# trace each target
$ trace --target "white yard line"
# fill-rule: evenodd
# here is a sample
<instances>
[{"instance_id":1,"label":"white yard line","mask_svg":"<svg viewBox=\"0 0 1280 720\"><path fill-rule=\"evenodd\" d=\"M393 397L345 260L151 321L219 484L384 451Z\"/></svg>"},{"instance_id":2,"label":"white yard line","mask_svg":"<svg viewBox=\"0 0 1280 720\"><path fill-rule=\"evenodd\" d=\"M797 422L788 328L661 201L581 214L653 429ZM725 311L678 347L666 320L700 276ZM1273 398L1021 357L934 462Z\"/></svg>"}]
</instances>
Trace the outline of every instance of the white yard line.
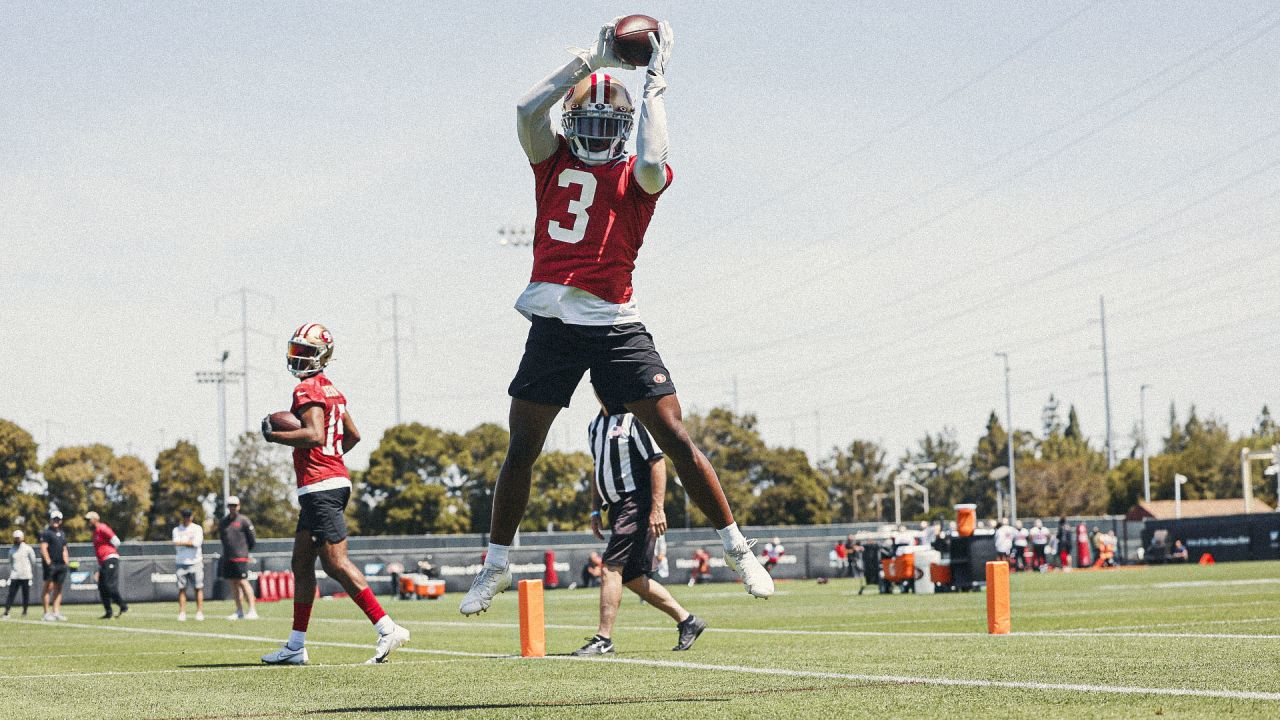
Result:
<instances>
[{"instance_id":1,"label":"white yard line","mask_svg":"<svg viewBox=\"0 0 1280 720\"><path fill-rule=\"evenodd\" d=\"M312 664L296 666L277 666L262 664L227 667L177 668L130 671L97 671L33 674L22 674L0 675L0 679L11 680L64 678L174 674L209 673L251 671L274 671L279 672L281 667L287 667L301 669L324 669L365 667L366 663L336 663L332 664ZM420 665L459 662L461 658L449 659L400 661L396 665Z\"/></svg>"},{"instance_id":2,"label":"white yard line","mask_svg":"<svg viewBox=\"0 0 1280 720\"><path fill-rule=\"evenodd\" d=\"M44 653L24 655L12 655L0 656L0 660L21 660L26 661L52 659L93 657L120 657L121 653L117 652L103 652L101 653L82 653L50 654ZM232 651L240 651L251 652L257 649L257 646L242 648L227 648L200 650L184 649L180 651L158 651L128 652L129 657L144 656L164 656L202 654L211 654ZM39 647L47 647L46 644Z\"/></svg>"},{"instance_id":3,"label":"white yard line","mask_svg":"<svg viewBox=\"0 0 1280 720\"><path fill-rule=\"evenodd\" d=\"M1280 584L1280 578L1254 578L1253 579L1219 580L1176 581L1140 584L1113 584L1098 586L1102 590L1115 590L1148 587L1162 589L1173 589L1207 587L1214 588L1224 586L1239 586Z\"/></svg>"},{"instance_id":4,"label":"white yard line","mask_svg":"<svg viewBox=\"0 0 1280 720\"><path fill-rule=\"evenodd\" d=\"M1219 620L1192 620L1180 622L1160 623L1120 626L1104 626L1073 628L1056 630L1050 632L1067 633L1076 633L1099 632L1114 630L1132 630L1137 631L1155 628L1163 628L1208 625L1256 623L1275 622L1280 621L1280 617L1266 617L1262 618L1243 618Z\"/></svg>"},{"instance_id":5,"label":"white yard line","mask_svg":"<svg viewBox=\"0 0 1280 720\"><path fill-rule=\"evenodd\" d=\"M28 624L103 631L163 635L185 637L262 642L277 645L281 644L281 638L231 634L227 633L199 632L132 627L116 625L95 625L70 622L46 623L38 621L21 621ZM395 652L482 658L508 657L500 654L403 647ZM371 650L374 643L351 643L307 640L308 647L330 647L351 648Z\"/></svg>"},{"instance_id":6,"label":"white yard line","mask_svg":"<svg viewBox=\"0 0 1280 720\"><path fill-rule=\"evenodd\" d=\"M734 665L724 665L629 658L581 658L565 655L542 658L547 660L612 663L674 669L714 671L759 675L824 679L874 683L1016 689L1109 694L1220 698L1280 702L1280 693L1254 691L1183 688L1044 683L1031 681L1011 681L839 673ZM187 637L257 641L275 643L277 639L240 635L83 624L63 622L52 626L112 632L126 632ZM186 672L208 672L228 670L261 670L271 667L253 665L240 668L186 668L144 671L110 671L48 675L16 675L0 676L4 679L16 679L116 675L174 674ZM444 655L469 658L508 659L509 655L412 648L402 648L397 652ZM311 642L313 646L368 649L365 644L331 642ZM1105 636L1166 636L1162 634L1125 634L1099 633ZM337 667L341 665L318 665L305 667ZM1077 637L1058 632L1057 637ZM26 621L30 624L47 624L37 621Z\"/></svg>"},{"instance_id":7,"label":"white yard line","mask_svg":"<svg viewBox=\"0 0 1280 720\"><path fill-rule=\"evenodd\" d=\"M1220 698L1280 702L1280 693L1270 692L1231 690L1211 690L1191 688L1150 687L1047 683L1028 681L1010 681L838 673L761 667L608 657L582 658L571 656L549 656L546 660L611 663L676 669L730 672L748 674L910 685L926 685L1056 691L1109 694Z\"/></svg>"}]
</instances>

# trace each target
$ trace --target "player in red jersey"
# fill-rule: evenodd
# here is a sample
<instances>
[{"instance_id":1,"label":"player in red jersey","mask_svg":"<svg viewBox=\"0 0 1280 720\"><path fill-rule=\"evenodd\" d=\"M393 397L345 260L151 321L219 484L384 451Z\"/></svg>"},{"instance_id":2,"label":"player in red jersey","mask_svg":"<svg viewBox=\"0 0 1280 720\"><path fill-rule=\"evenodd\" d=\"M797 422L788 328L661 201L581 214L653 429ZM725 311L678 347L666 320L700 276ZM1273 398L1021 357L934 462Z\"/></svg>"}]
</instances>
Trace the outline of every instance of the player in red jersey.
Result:
<instances>
[{"instance_id":1,"label":"player in red jersey","mask_svg":"<svg viewBox=\"0 0 1280 720\"><path fill-rule=\"evenodd\" d=\"M292 411L303 425L297 430L273 431L268 417L263 419L262 434L268 441L292 447L300 512L291 564L295 580L293 629L284 647L261 658L267 664L306 664L308 657L304 643L316 587L315 562L318 557L325 572L339 583L373 623L379 635L374 656L368 663L382 663L393 650L408 642L410 633L387 616L360 570L347 558L347 531L344 514L353 487L343 457L361 438L347 408L346 399L322 372L333 354L333 337L323 325L308 323L298 328L289 341L287 355L288 370L300 380L293 393Z\"/></svg>"},{"instance_id":2,"label":"player in red jersey","mask_svg":"<svg viewBox=\"0 0 1280 720\"><path fill-rule=\"evenodd\" d=\"M666 22L649 38L653 47L640 106L635 156L624 150L637 112L623 83L597 69L626 66L612 50L613 25L603 26L592 50L571 50L576 57L539 83L518 103L518 137L534 173L537 204L532 279L515 306L531 323L525 353L510 388L510 446L495 489L487 560L459 608L467 616L487 609L494 595L510 586L508 550L528 503L532 468L555 416L568 403L583 374L590 369L592 384L610 413L630 412L641 421L674 464L691 499L719 530L729 564L739 572L750 595L768 598L774 585L737 527L713 468L686 433L671 378L641 320L632 296L631 272L658 200L674 177L667 160L668 144L663 96L673 37ZM552 129L550 111L562 98L561 135Z\"/></svg>"}]
</instances>

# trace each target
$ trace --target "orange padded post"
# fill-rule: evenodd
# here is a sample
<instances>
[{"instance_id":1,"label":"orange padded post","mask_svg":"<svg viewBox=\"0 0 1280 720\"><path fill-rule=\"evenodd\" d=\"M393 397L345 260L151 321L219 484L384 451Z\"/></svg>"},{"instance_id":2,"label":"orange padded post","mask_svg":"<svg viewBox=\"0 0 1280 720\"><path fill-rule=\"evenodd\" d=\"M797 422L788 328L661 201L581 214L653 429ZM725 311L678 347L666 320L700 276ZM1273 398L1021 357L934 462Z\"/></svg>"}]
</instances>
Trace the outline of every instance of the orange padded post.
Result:
<instances>
[{"instance_id":1,"label":"orange padded post","mask_svg":"<svg viewBox=\"0 0 1280 720\"><path fill-rule=\"evenodd\" d=\"M986 563L986 583L988 626L988 634L1008 634L1011 629L1011 620L1009 570L1008 563L1003 561L991 561Z\"/></svg>"},{"instance_id":2,"label":"orange padded post","mask_svg":"<svg viewBox=\"0 0 1280 720\"><path fill-rule=\"evenodd\" d=\"M542 580L531 580L525 579L518 582L518 606L521 647L521 656L526 657L542 657L546 655L543 585Z\"/></svg>"}]
</instances>

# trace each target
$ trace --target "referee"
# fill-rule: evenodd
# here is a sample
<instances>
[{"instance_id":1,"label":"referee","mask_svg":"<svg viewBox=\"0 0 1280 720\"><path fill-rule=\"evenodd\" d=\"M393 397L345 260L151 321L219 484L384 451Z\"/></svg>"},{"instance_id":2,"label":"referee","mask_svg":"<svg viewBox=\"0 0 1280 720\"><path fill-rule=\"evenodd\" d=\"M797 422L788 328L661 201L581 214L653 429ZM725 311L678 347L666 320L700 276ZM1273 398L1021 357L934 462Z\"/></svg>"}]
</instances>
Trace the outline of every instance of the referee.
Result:
<instances>
[{"instance_id":1,"label":"referee","mask_svg":"<svg viewBox=\"0 0 1280 720\"><path fill-rule=\"evenodd\" d=\"M654 571L654 550L656 539L665 533L667 526L664 508L666 481L665 459L646 429L631 414L624 411L612 413L604 407L588 428L594 464L592 531L598 539L603 539L601 507L608 508L612 533L603 556L604 568L601 576L600 615L597 634L573 655L584 656L613 653L612 631L624 585L651 605L667 614L677 623L678 643L672 650L688 650L706 628L706 623L685 610L662 585L648 576Z\"/></svg>"}]
</instances>

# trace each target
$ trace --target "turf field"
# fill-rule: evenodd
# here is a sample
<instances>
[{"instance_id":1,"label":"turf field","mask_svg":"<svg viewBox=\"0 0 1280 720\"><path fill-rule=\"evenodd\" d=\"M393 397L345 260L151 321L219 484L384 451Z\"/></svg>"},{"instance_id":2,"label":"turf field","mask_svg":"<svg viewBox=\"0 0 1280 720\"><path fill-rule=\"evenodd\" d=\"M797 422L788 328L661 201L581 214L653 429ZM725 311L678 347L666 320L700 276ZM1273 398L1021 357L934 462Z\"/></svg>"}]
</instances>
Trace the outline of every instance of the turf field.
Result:
<instances>
[{"instance_id":1,"label":"turf field","mask_svg":"<svg viewBox=\"0 0 1280 720\"><path fill-rule=\"evenodd\" d=\"M619 653L606 659L580 660L563 657L594 631L595 591L554 591L546 599L550 659L511 658L518 649L515 592L504 593L487 614L468 620L456 614L457 595L433 602L387 602L391 615L413 631L413 643L382 666L360 665L372 652L373 630L347 599L318 602L309 634L311 666L262 667L256 659L287 635L290 605L262 604L260 622L227 622L228 603L211 603L208 621L178 623L173 605L136 605L122 620L98 621L99 607L69 606L67 623L0 622L0 707L5 717L128 718L385 718L792 718L944 716L993 717L1279 717L1280 702L1280 562L1014 576L1012 636L985 636L985 599L982 593L924 596L857 596L854 580L780 582L778 595L768 601L751 600L736 584L673 588L681 602L712 625L690 652L672 653L676 633L665 617L626 595L614 638Z\"/></svg>"}]
</instances>

